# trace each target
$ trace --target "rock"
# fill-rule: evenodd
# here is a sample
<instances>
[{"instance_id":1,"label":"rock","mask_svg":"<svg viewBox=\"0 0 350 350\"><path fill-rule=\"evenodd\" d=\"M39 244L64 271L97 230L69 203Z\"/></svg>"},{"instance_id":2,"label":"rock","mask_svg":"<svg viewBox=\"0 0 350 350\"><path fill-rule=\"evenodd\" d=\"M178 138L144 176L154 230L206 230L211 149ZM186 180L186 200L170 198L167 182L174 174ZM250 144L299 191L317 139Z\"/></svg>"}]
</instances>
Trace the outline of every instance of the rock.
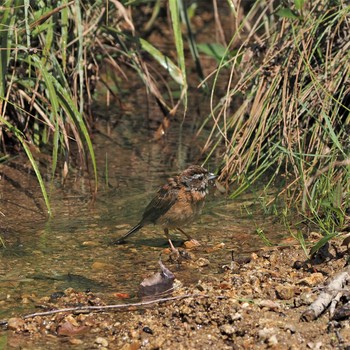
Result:
<instances>
[{"instance_id":1,"label":"rock","mask_svg":"<svg viewBox=\"0 0 350 350\"><path fill-rule=\"evenodd\" d=\"M183 244L185 249L192 249L199 246L200 244L199 242L193 239L191 240L185 241Z\"/></svg>"},{"instance_id":2,"label":"rock","mask_svg":"<svg viewBox=\"0 0 350 350\"><path fill-rule=\"evenodd\" d=\"M272 347L273 346L277 345L278 343L277 337L275 334L273 335L267 339L267 344Z\"/></svg>"},{"instance_id":3,"label":"rock","mask_svg":"<svg viewBox=\"0 0 350 350\"><path fill-rule=\"evenodd\" d=\"M121 350L137 350L141 348L141 344L138 342L134 342L130 344L128 343L124 344L120 349Z\"/></svg>"},{"instance_id":4,"label":"rock","mask_svg":"<svg viewBox=\"0 0 350 350\"><path fill-rule=\"evenodd\" d=\"M61 336L72 336L80 334L83 334L88 332L90 328L85 326L82 326L76 327L73 325L68 321L66 321L57 328L57 334Z\"/></svg>"},{"instance_id":5,"label":"rock","mask_svg":"<svg viewBox=\"0 0 350 350\"><path fill-rule=\"evenodd\" d=\"M210 263L211 262L207 259L202 257L200 258L196 261L196 264L200 267L204 267L209 265Z\"/></svg>"},{"instance_id":6,"label":"rock","mask_svg":"<svg viewBox=\"0 0 350 350\"><path fill-rule=\"evenodd\" d=\"M255 261L253 260L258 260L259 256L255 253L253 252L250 257L251 257L251 260Z\"/></svg>"},{"instance_id":7,"label":"rock","mask_svg":"<svg viewBox=\"0 0 350 350\"><path fill-rule=\"evenodd\" d=\"M21 318L15 317L8 319L8 326L7 326L9 330L11 330L18 331L23 329L25 324L25 321Z\"/></svg>"},{"instance_id":8,"label":"rock","mask_svg":"<svg viewBox=\"0 0 350 350\"><path fill-rule=\"evenodd\" d=\"M83 344L83 341L80 339L74 338L70 338L69 341L70 344L75 345L79 345Z\"/></svg>"},{"instance_id":9,"label":"rock","mask_svg":"<svg viewBox=\"0 0 350 350\"><path fill-rule=\"evenodd\" d=\"M205 251L208 253L210 253L224 248L225 247L225 243L221 242L223 243L220 243L212 247L206 249Z\"/></svg>"},{"instance_id":10,"label":"rock","mask_svg":"<svg viewBox=\"0 0 350 350\"><path fill-rule=\"evenodd\" d=\"M84 246L91 247L95 247L100 245L100 243L96 241L85 241L81 244Z\"/></svg>"},{"instance_id":11,"label":"rock","mask_svg":"<svg viewBox=\"0 0 350 350\"><path fill-rule=\"evenodd\" d=\"M226 281L223 282L219 284L219 288L223 290L228 290L232 289L232 284Z\"/></svg>"},{"instance_id":12,"label":"rock","mask_svg":"<svg viewBox=\"0 0 350 350\"><path fill-rule=\"evenodd\" d=\"M114 268L114 266L109 264L104 263L96 261L97 262L94 262L91 266L92 270L101 270Z\"/></svg>"},{"instance_id":13,"label":"rock","mask_svg":"<svg viewBox=\"0 0 350 350\"><path fill-rule=\"evenodd\" d=\"M258 331L258 336L261 341L267 342L269 338L273 336L276 332L277 331L273 328L269 328L265 327L264 328Z\"/></svg>"},{"instance_id":14,"label":"rock","mask_svg":"<svg viewBox=\"0 0 350 350\"><path fill-rule=\"evenodd\" d=\"M80 326L76 319L73 315L69 315L65 317L65 321L70 323L71 325L75 327L79 327Z\"/></svg>"},{"instance_id":15,"label":"rock","mask_svg":"<svg viewBox=\"0 0 350 350\"><path fill-rule=\"evenodd\" d=\"M270 310L276 310L280 309L280 304L274 301L270 300L262 300L257 304L262 308L266 308Z\"/></svg>"},{"instance_id":16,"label":"rock","mask_svg":"<svg viewBox=\"0 0 350 350\"><path fill-rule=\"evenodd\" d=\"M230 321L235 322L233 321L241 320L243 317L241 313L236 312L235 314L230 315Z\"/></svg>"},{"instance_id":17,"label":"rock","mask_svg":"<svg viewBox=\"0 0 350 350\"><path fill-rule=\"evenodd\" d=\"M322 342L312 343L314 342L308 342L307 345L307 347L313 350L317 350L321 349L322 345L323 345Z\"/></svg>"},{"instance_id":18,"label":"rock","mask_svg":"<svg viewBox=\"0 0 350 350\"><path fill-rule=\"evenodd\" d=\"M296 289L295 286L289 285L280 285L276 286L276 294L279 299L286 300L292 299L296 293Z\"/></svg>"},{"instance_id":19,"label":"rock","mask_svg":"<svg viewBox=\"0 0 350 350\"><path fill-rule=\"evenodd\" d=\"M314 273L307 277L306 277L298 282L298 284L307 286L312 287L313 287L324 282L324 277L322 273Z\"/></svg>"},{"instance_id":20,"label":"rock","mask_svg":"<svg viewBox=\"0 0 350 350\"><path fill-rule=\"evenodd\" d=\"M284 330L288 331L292 334L294 334L296 332L296 328L295 325L291 324L285 324L283 327Z\"/></svg>"},{"instance_id":21,"label":"rock","mask_svg":"<svg viewBox=\"0 0 350 350\"><path fill-rule=\"evenodd\" d=\"M293 263L293 268L297 270L299 270L303 268L305 264L304 262L298 260Z\"/></svg>"},{"instance_id":22,"label":"rock","mask_svg":"<svg viewBox=\"0 0 350 350\"><path fill-rule=\"evenodd\" d=\"M245 302L241 304L241 308L244 309L246 309L250 307L250 303L246 302Z\"/></svg>"},{"instance_id":23,"label":"rock","mask_svg":"<svg viewBox=\"0 0 350 350\"><path fill-rule=\"evenodd\" d=\"M107 339L106 339L102 337L98 337L95 339L95 343L103 347L108 347L109 344Z\"/></svg>"},{"instance_id":24,"label":"rock","mask_svg":"<svg viewBox=\"0 0 350 350\"><path fill-rule=\"evenodd\" d=\"M30 302L29 298L27 297L22 297L22 302L21 300L22 304L29 304Z\"/></svg>"},{"instance_id":25,"label":"rock","mask_svg":"<svg viewBox=\"0 0 350 350\"><path fill-rule=\"evenodd\" d=\"M220 327L220 332L223 334L231 336L235 333L236 329L232 325L228 324L225 324Z\"/></svg>"},{"instance_id":26,"label":"rock","mask_svg":"<svg viewBox=\"0 0 350 350\"><path fill-rule=\"evenodd\" d=\"M143 328L143 332L153 335L153 331L150 327L146 326L144 327Z\"/></svg>"}]
</instances>

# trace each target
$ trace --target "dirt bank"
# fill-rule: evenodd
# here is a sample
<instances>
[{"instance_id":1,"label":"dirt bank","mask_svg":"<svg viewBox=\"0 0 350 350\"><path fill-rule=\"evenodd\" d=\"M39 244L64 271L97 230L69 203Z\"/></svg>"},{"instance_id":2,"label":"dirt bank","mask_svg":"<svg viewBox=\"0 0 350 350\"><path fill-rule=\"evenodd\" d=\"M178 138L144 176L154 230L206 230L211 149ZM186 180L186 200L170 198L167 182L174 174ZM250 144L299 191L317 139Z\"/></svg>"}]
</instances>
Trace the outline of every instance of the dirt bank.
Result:
<instances>
[{"instance_id":1,"label":"dirt bank","mask_svg":"<svg viewBox=\"0 0 350 350\"><path fill-rule=\"evenodd\" d=\"M25 319L15 317L9 320L6 331L2 332L2 340L6 339L7 347L11 349L21 347L43 349L50 343L50 347L89 349L93 348L120 349L210 349L214 346L218 349L346 349L350 346L349 316L342 320L331 320L327 312L314 321L306 322L301 320L301 315L320 293L322 286L346 265L347 256L346 247L342 247L336 242L321 252L311 261L306 260L302 249L297 246L272 248L262 250L241 261L233 261L230 266L220 267L217 275L205 278L190 288L178 287L172 296L193 295L185 298L155 304L145 307L136 306L113 312L81 313L67 312ZM83 293L68 289L63 293L42 298L37 302L39 311L86 305L105 305L104 294L96 295L90 292ZM182 268L193 269L205 268L200 256L200 251L193 251L193 262L182 262ZM164 261L169 268L175 267L170 262ZM339 303L339 307L345 302L341 299ZM123 298L116 292L115 297Z\"/></svg>"}]
</instances>

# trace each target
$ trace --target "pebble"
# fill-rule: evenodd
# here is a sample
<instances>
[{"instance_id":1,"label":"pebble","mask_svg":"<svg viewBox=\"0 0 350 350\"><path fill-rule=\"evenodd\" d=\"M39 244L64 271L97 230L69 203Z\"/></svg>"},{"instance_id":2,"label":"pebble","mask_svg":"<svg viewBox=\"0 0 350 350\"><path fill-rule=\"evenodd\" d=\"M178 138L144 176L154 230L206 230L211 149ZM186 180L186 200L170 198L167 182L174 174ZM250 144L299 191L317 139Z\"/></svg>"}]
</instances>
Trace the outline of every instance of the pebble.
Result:
<instances>
[{"instance_id":1,"label":"pebble","mask_svg":"<svg viewBox=\"0 0 350 350\"><path fill-rule=\"evenodd\" d=\"M241 304L241 308L244 309L246 309L250 307L250 303L246 302L245 302Z\"/></svg>"},{"instance_id":2,"label":"pebble","mask_svg":"<svg viewBox=\"0 0 350 350\"><path fill-rule=\"evenodd\" d=\"M235 314L231 315L230 320L230 321L235 322L233 321L241 320L243 317L241 313L236 312Z\"/></svg>"},{"instance_id":3,"label":"pebble","mask_svg":"<svg viewBox=\"0 0 350 350\"><path fill-rule=\"evenodd\" d=\"M9 330L19 330L23 328L25 324L25 321L21 318L13 317L8 320L8 326L7 326Z\"/></svg>"},{"instance_id":4,"label":"pebble","mask_svg":"<svg viewBox=\"0 0 350 350\"><path fill-rule=\"evenodd\" d=\"M100 243L96 241L85 241L81 244L84 246L91 247L95 247L100 245Z\"/></svg>"},{"instance_id":5,"label":"pebble","mask_svg":"<svg viewBox=\"0 0 350 350\"><path fill-rule=\"evenodd\" d=\"M324 277L322 273L314 273L309 276L304 278L298 282L298 284L307 286L312 287L320 284L323 283L324 279Z\"/></svg>"},{"instance_id":6,"label":"pebble","mask_svg":"<svg viewBox=\"0 0 350 350\"><path fill-rule=\"evenodd\" d=\"M108 264L100 262L94 262L91 267L93 271L94 270L102 270L114 267L113 265Z\"/></svg>"},{"instance_id":7,"label":"pebble","mask_svg":"<svg viewBox=\"0 0 350 350\"><path fill-rule=\"evenodd\" d=\"M311 349L313 350L317 350L321 349L322 345L323 345L322 342L312 343L314 342L310 342L306 344L308 345L307 346Z\"/></svg>"},{"instance_id":8,"label":"pebble","mask_svg":"<svg viewBox=\"0 0 350 350\"><path fill-rule=\"evenodd\" d=\"M270 310L278 310L280 308L280 304L274 301L270 300L261 300L258 305L262 308L266 308Z\"/></svg>"},{"instance_id":9,"label":"pebble","mask_svg":"<svg viewBox=\"0 0 350 350\"><path fill-rule=\"evenodd\" d=\"M210 263L210 261L208 259L204 258L203 259L202 257L198 259L197 262L196 262L199 267L204 267L209 265Z\"/></svg>"},{"instance_id":10,"label":"pebble","mask_svg":"<svg viewBox=\"0 0 350 350\"><path fill-rule=\"evenodd\" d=\"M104 347L108 347L109 344L107 339L106 339L102 337L98 337L95 339L95 343L99 345Z\"/></svg>"},{"instance_id":11,"label":"pebble","mask_svg":"<svg viewBox=\"0 0 350 350\"><path fill-rule=\"evenodd\" d=\"M304 262L298 260L294 262L293 267L294 269L299 270L303 268L304 264Z\"/></svg>"},{"instance_id":12,"label":"pebble","mask_svg":"<svg viewBox=\"0 0 350 350\"><path fill-rule=\"evenodd\" d=\"M69 338L69 343L73 345L79 345L83 344L83 341L81 339L73 338Z\"/></svg>"},{"instance_id":13,"label":"pebble","mask_svg":"<svg viewBox=\"0 0 350 350\"><path fill-rule=\"evenodd\" d=\"M296 333L296 327L292 324L285 324L283 328L284 328L284 330L288 331L293 334Z\"/></svg>"},{"instance_id":14,"label":"pebble","mask_svg":"<svg viewBox=\"0 0 350 350\"><path fill-rule=\"evenodd\" d=\"M270 346L274 346L278 344L278 340L276 335L275 334L273 335L267 339L267 344Z\"/></svg>"},{"instance_id":15,"label":"pebble","mask_svg":"<svg viewBox=\"0 0 350 350\"><path fill-rule=\"evenodd\" d=\"M304 292L306 293L302 293L298 299L298 304L295 306L305 305L309 305L313 303L315 299L315 297L313 293L309 292Z\"/></svg>"},{"instance_id":16,"label":"pebble","mask_svg":"<svg viewBox=\"0 0 350 350\"><path fill-rule=\"evenodd\" d=\"M70 323L71 325L75 327L79 327L79 322L77 322L76 318L72 315L68 315L65 317L65 321Z\"/></svg>"},{"instance_id":17,"label":"pebble","mask_svg":"<svg viewBox=\"0 0 350 350\"><path fill-rule=\"evenodd\" d=\"M143 332L153 335L153 331L150 327L146 326L144 327L143 328Z\"/></svg>"},{"instance_id":18,"label":"pebble","mask_svg":"<svg viewBox=\"0 0 350 350\"><path fill-rule=\"evenodd\" d=\"M280 285L276 286L276 294L279 299L286 300L292 299L296 293L296 289L294 286L290 285Z\"/></svg>"},{"instance_id":19,"label":"pebble","mask_svg":"<svg viewBox=\"0 0 350 350\"><path fill-rule=\"evenodd\" d=\"M266 341L276 333L276 330L274 328L270 328L264 327L264 328L258 331L258 336L260 340L265 341Z\"/></svg>"},{"instance_id":20,"label":"pebble","mask_svg":"<svg viewBox=\"0 0 350 350\"><path fill-rule=\"evenodd\" d=\"M251 256L251 260L258 260L259 256L255 253L252 253Z\"/></svg>"},{"instance_id":21,"label":"pebble","mask_svg":"<svg viewBox=\"0 0 350 350\"><path fill-rule=\"evenodd\" d=\"M233 325L227 324L225 324L220 327L220 330L223 335L224 334L229 335L229 336L233 335L236 331L235 327L231 326Z\"/></svg>"},{"instance_id":22,"label":"pebble","mask_svg":"<svg viewBox=\"0 0 350 350\"><path fill-rule=\"evenodd\" d=\"M186 249L192 249L198 246L199 245L197 241L193 240L187 240L189 241L185 241L183 244L185 248Z\"/></svg>"}]
</instances>

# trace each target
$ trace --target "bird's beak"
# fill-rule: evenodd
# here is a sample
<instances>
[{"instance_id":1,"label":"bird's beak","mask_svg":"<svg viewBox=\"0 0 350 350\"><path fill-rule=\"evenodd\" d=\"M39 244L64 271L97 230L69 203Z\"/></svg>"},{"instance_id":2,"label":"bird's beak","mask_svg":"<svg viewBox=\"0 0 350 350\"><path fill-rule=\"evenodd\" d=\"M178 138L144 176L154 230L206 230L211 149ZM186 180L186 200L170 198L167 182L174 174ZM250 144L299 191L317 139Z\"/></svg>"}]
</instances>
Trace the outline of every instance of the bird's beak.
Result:
<instances>
[{"instance_id":1,"label":"bird's beak","mask_svg":"<svg viewBox=\"0 0 350 350\"><path fill-rule=\"evenodd\" d=\"M208 180L210 181L215 180L218 176L212 173L209 173Z\"/></svg>"}]
</instances>

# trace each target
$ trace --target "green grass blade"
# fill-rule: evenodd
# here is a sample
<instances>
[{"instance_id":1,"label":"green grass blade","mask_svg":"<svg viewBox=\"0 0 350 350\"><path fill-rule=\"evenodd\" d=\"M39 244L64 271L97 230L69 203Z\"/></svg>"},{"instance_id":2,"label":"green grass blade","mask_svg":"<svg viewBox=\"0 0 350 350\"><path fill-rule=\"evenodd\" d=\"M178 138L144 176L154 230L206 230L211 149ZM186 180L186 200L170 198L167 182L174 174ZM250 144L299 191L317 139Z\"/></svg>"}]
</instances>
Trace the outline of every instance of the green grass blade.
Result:
<instances>
[{"instance_id":1,"label":"green grass blade","mask_svg":"<svg viewBox=\"0 0 350 350\"><path fill-rule=\"evenodd\" d=\"M65 73L66 70L67 62L67 51L68 31L68 19L69 11L68 7L64 7L61 12L61 45L62 65L62 69ZM68 0L63 0L61 4L66 5L68 4Z\"/></svg>"},{"instance_id":2,"label":"green grass blade","mask_svg":"<svg viewBox=\"0 0 350 350\"><path fill-rule=\"evenodd\" d=\"M95 191L97 191L98 179L97 167L95 155L94 150L90 136L86 125L82 116L75 105L71 97L65 88L56 80L53 80L58 93L60 101L61 107L64 108L65 112L75 126L75 122L79 126L79 130L83 137L87 145L91 160L93 168L94 175L95 181Z\"/></svg>"},{"instance_id":3,"label":"green grass blade","mask_svg":"<svg viewBox=\"0 0 350 350\"><path fill-rule=\"evenodd\" d=\"M331 233L333 234L329 234L321 238L315 245L311 247L310 252L310 256L312 256L330 240L338 235L338 233Z\"/></svg>"},{"instance_id":4,"label":"green grass blade","mask_svg":"<svg viewBox=\"0 0 350 350\"><path fill-rule=\"evenodd\" d=\"M11 20L11 15L10 11L12 6L12 2L13 1L9 0L4 2L3 9L0 9L0 49L1 47L0 54L0 98L1 96L0 105L0 113L2 113L2 109L1 106L5 97L6 89L6 78L8 66L8 62L10 50L10 46L9 33L10 27L9 27Z\"/></svg>"},{"instance_id":5,"label":"green grass blade","mask_svg":"<svg viewBox=\"0 0 350 350\"><path fill-rule=\"evenodd\" d=\"M166 56L157 49L147 41L141 38L139 39L142 49L149 53L158 63L168 71L170 75L178 84L183 86L185 81L182 72L179 68L179 67L174 64L170 58Z\"/></svg>"},{"instance_id":6,"label":"green grass blade","mask_svg":"<svg viewBox=\"0 0 350 350\"><path fill-rule=\"evenodd\" d=\"M26 153L27 156L33 168L40 186L41 190L48 212L49 216L52 216L52 213L49 199L44 182L37 164L32 154L23 137L23 135L20 130L19 130L5 119L5 118L0 117L0 122L1 122L5 125L15 134L17 139L21 144Z\"/></svg>"},{"instance_id":7,"label":"green grass blade","mask_svg":"<svg viewBox=\"0 0 350 350\"><path fill-rule=\"evenodd\" d=\"M187 87L186 68L185 61L184 48L181 29L181 23L180 19L179 12L178 0L169 0L169 5L171 16L174 35L175 43L179 65L180 69L181 69L184 82L182 86L182 95L183 95L185 111L187 110Z\"/></svg>"},{"instance_id":8,"label":"green grass blade","mask_svg":"<svg viewBox=\"0 0 350 350\"><path fill-rule=\"evenodd\" d=\"M343 150L343 148L341 145L335 132L329 117L328 116L323 110L322 112L322 116L326 123L326 129L332 141L341 152L345 157L346 155Z\"/></svg>"},{"instance_id":9,"label":"green grass blade","mask_svg":"<svg viewBox=\"0 0 350 350\"><path fill-rule=\"evenodd\" d=\"M56 171L57 166L59 142L59 130L58 119L60 118L59 113L59 101L53 82L54 78L48 71L46 68L46 64L36 55L32 55L32 61L33 63L41 73L46 87L47 87L48 95L52 110L53 125L55 126L53 143L52 164L52 180L54 179L54 175Z\"/></svg>"},{"instance_id":10,"label":"green grass blade","mask_svg":"<svg viewBox=\"0 0 350 350\"><path fill-rule=\"evenodd\" d=\"M188 37L188 42L191 54L195 63L195 66L200 79L201 79L202 82L204 80L204 76L202 68L199 57L199 54L195 40L195 38L193 34L187 10L184 5L183 0L178 0L178 5L181 17L184 24L186 25Z\"/></svg>"},{"instance_id":11,"label":"green grass blade","mask_svg":"<svg viewBox=\"0 0 350 350\"><path fill-rule=\"evenodd\" d=\"M78 34L78 44L77 65L77 70L79 78L79 110L80 114L83 114L84 102L84 75L83 64L84 66L83 57L83 49L84 45L83 40L83 29L80 2L79 0L75 0L76 25L77 26Z\"/></svg>"}]
</instances>

